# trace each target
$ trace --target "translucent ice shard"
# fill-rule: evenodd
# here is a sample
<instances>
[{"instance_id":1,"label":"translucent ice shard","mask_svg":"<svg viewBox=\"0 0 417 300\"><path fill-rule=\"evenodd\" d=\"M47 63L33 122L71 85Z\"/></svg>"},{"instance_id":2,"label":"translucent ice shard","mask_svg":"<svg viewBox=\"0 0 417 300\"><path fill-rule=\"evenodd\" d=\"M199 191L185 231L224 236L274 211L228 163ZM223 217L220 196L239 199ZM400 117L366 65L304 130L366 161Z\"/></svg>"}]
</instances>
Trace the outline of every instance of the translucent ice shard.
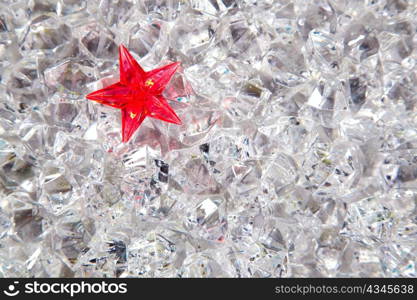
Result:
<instances>
[{"instance_id":1,"label":"translucent ice shard","mask_svg":"<svg viewBox=\"0 0 417 300\"><path fill-rule=\"evenodd\" d=\"M132 1L17 0L0 2L0 276L5 277L325 277L416 277L416 239L417 143L416 8L413 1L382 0L378 1L286 1L184 0ZM118 47L124 43L146 72L177 60L183 63L162 93L184 123L181 127L145 119L130 144L121 144L121 115L119 111L83 99L87 93L119 82Z\"/></svg>"}]
</instances>

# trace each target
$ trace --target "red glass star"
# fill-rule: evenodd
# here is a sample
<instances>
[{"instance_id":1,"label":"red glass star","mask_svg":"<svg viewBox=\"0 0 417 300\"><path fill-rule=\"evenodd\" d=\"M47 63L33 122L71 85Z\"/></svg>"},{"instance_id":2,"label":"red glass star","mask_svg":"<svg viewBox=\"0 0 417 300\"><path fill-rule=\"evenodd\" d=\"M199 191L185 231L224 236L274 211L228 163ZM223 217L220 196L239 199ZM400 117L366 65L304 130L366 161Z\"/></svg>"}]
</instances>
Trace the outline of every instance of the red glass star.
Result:
<instances>
[{"instance_id":1,"label":"red glass star","mask_svg":"<svg viewBox=\"0 0 417 300\"><path fill-rule=\"evenodd\" d=\"M103 89L88 94L86 98L103 104L121 109L122 117L122 142L127 142L139 126L147 116L151 117L175 124L181 124L181 121L162 95L162 93L174 74L179 64L178 62L173 63L151 71L145 72L124 46L120 44L119 51L120 77L120 81Z\"/></svg>"}]
</instances>

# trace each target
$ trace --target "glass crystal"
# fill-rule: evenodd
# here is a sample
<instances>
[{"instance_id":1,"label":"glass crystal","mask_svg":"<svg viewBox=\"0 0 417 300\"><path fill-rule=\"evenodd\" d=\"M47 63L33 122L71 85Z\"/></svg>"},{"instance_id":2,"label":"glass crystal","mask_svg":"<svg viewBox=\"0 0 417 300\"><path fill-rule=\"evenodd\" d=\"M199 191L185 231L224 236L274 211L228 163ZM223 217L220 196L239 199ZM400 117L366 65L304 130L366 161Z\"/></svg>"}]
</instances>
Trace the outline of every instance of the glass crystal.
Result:
<instances>
[{"instance_id":1,"label":"glass crystal","mask_svg":"<svg viewBox=\"0 0 417 300\"><path fill-rule=\"evenodd\" d=\"M414 1L385 0L373 1L319 0L315 1L185 0L76 0L17 0L0 2L0 277L416 277L417 212L417 145L416 6ZM120 111L86 100L85 95L126 80L119 72L118 47L124 45L145 70L153 70L175 61L182 62L171 80L158 94L163 96L182 121L181 127L147 117L127 143L123 143Z\"/></svg>"}]
</instances>

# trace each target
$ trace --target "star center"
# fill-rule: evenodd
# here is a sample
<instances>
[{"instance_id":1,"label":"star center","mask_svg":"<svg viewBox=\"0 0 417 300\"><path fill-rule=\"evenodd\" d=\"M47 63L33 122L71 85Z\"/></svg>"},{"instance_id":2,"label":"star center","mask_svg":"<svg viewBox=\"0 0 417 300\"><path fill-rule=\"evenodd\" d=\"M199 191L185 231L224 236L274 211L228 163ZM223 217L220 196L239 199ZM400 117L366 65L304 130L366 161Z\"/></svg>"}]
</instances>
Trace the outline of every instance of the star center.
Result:
<instances>
[{"instance_id":1,"label":"star center","mask_svg":"<svg viewBox=\"0 0 417 300\"><path fill-rule=\"evenodd\" d=\"M145 82L145 86L150 87L151 87L155 84L154 83L152 79L149 79Z\"/></svg>"}]
</instances>

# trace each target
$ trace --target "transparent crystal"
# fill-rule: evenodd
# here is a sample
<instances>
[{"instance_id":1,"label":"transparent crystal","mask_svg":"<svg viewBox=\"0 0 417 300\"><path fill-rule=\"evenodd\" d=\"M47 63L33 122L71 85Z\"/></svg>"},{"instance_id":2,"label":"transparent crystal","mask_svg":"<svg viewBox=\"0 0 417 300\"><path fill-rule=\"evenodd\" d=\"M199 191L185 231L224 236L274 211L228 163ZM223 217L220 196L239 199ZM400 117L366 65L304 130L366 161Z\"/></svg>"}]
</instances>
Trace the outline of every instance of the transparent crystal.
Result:
<instances>
[{"instance_id":1,"label":"transparent crystal","mask_svg":"<svg viewBox=\"0 0 417 300\"><path fill-rule=\"evenodd\" d=\"M412 1L329 1L175 0L147 1L125 0L61 1L39 0L29 1L17 0L0 2L0 277L406 277L416 277L417 212L417 144L416 7ZM119 111L86 100L85 95L119 81L118 48L123 43L146 71L177 61L182 63L163 94L184 124L178 126L147 118L128 143L121 143L121 117Z\"/></svg>"}]
</instances>

